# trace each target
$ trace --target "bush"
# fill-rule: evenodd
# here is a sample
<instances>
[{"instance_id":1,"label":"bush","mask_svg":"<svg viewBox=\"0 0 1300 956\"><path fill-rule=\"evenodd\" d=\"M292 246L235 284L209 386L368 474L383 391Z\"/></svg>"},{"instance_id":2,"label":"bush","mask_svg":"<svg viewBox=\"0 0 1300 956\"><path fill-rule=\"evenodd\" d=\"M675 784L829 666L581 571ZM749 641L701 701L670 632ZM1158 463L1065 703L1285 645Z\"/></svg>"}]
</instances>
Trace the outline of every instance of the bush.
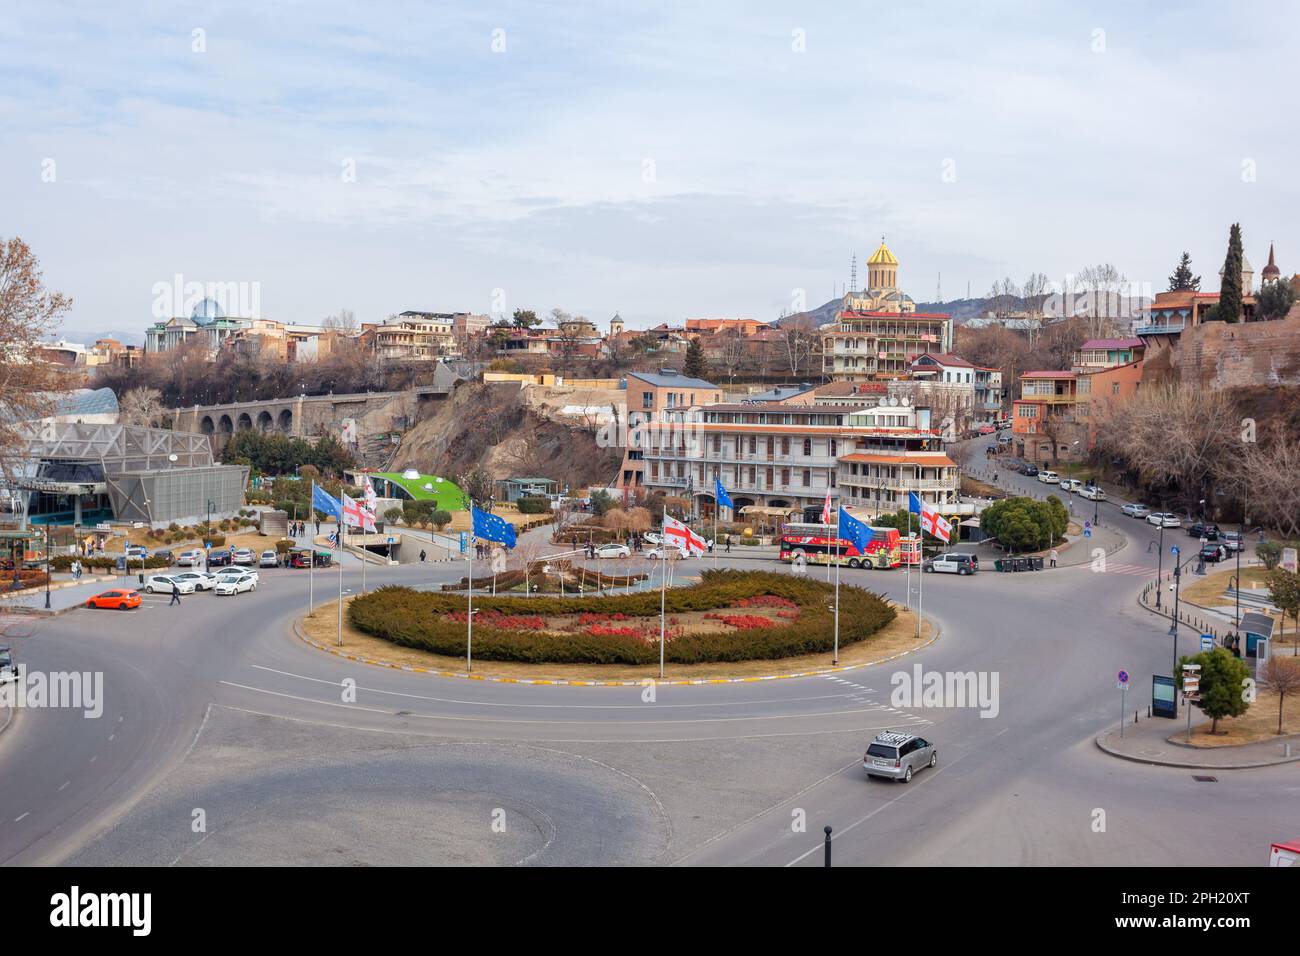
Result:
<instances>
[{"instance_id":1,"label":"bush","mask_svg":"<svg viewBox=\"0 0 1300 956\"><path fill-rule=\"evenodd\" d=\"M395 524L399 522L403 517L403 509L395 506L388 509L384 512L384 516L387 522Z\"/></svg>"},{"instance_id":2,"label":"bush","mask_svg":"<svg viewBox=\"0 0 1300 956\"><path fill-rule=\"evenodd\" d=\"M550 501L546 497L522 497L514 502L518 511L524 514L543 514L550 511Z\"/></svg>"},{"instance_id":3,"label":"bush","mask_svg":"<svg viewBox=\"0 0 1300 956\"><path fill-rule=\"evenodd\" d=\"M737 601L772 595L796 604L801 612L797 621L763 619L765 624L721 633L676 633L664 648L667 661L684 664L782 658L830 651L833 645L833 615L828 607L833 589L827 584L779 573L705 570L698 585L668 590L665 609L669 615L732 608ZM596 597L482 597L475 600L476 611L484 614L474 633L475 655L481 659L541 663L649 664L658 660L658 644L629 633L558 633L493 627L494 615L604 615L613 621L629 618L658 619L660 594L646 593ZM463 655L465 645L465 596L390 586L353 599L348 609L349 621L358 629L396 644L450 656ZM841 647L868 639L895 619L897 613L880 596L859 588L841 585Z\"/></svg>"},{"instance_id":4,"label":"bush","mask_svg":"<svg viewBox=\"0 0 1300 956\"><path fill-rule=\"evenodd\" d=\"M295 541L288 539L279 539L275 544L275 549L278 555L282 555L286 553L295 546Z\"/></svg>"},{"instance_id":5,"label":"bush","mask_svg":"<svg viewBox=\"0 0 1300 956\"><path fill-rule=\"evenodd\" d=\"M432 515L432 522L439 532L453 520L451 513L445 510L435 510Z\"/></svg>"},{"instance_id":6,"label":"bush","mask_svg":"<svg viewBox=\"0 0 1300 956\"><path fill-rule=\"evenodd\" d=\"M1277 567L1281 560L1282 547L1280 543L1272 541L1264 541L1257 544L1255 550L1256 557L1264 564L1266 569L1271 571Z\"/></svg>"}]
</instances>

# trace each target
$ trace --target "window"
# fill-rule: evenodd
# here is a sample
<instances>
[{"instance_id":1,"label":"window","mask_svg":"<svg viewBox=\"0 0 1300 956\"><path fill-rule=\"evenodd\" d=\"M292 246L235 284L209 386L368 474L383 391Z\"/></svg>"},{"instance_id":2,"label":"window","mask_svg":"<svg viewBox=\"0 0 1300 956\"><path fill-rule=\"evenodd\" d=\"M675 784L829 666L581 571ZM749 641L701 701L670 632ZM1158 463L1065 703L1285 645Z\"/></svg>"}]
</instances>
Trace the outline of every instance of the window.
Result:
<instances>
[{"instance_id":1,"label":"window","mask_svg":"<svg viewBox=\"0 0 1300 956\"><path fill-rule=\"evenodd\" d=\"M721 449L721 436L715 434L713 437L713 449L714 453L720 453Z\"/></svg>"},{"instance_id":2,"label":"window","mask_svg":"<svg viewBox=\"0 0 1300 956\"><path fill-rule=\"evenodd\" d=\"M812 454L812 444L811 439L806 438L803 442L803 455L809 458Z\"/></svg>"},{"instance_id":3,"label":"window","mask_svg":"<svg viewBox=\"0 0 1300 956\"><path fill-rule=\"evenodd\" d=\"M837 457L837 440L833 438L830 441L830 453L831 457Z\"/></svg>"},{"instance_id":4,"label":"window","mask_svg":"<svg viewBox=\"0 0 1300 956\"><path fill-rule=\"evenodd\" d=\"M835 470L831 469L829 472L829 487L833 488L837 487L836 486L837 475Z\"/></svg>"},{"instance_id":5,"label":"window","mask_svg":"<svg viewBox=\"0 0 1300 956\"><path fill-rule=\"evenodd\" d=\"M805 468L802 473L802 483L804 487L811 487L811 469Z\"/></svg>"},{"instance_id":6,"label":"window","mask_svg":"<svg viewBox=\"0 0 1300 956\"><path fill-rule=\"evenodd\" d=\"M754 436L750 436L748 440L748 451L751 455L756 453L756 439Z\"/></svg>"},{"instance_id":7,"label":"window","mask_svg":"<svg viewBox=\"0 0 1300 956\"><path fill-rule=\"evenodd\" d=\"M783 468L781 471L781 482L784 487L788 487L790 483L790 468Z\"/></svg>"},{"instance_id":8,"label":"window","mask_svg":"<svg viewBox=\"0 0 1300 956\"><path fill-rule=\"evenodd\" d=\"M790 441L788 437L782 437L781 442L781 454L787 456L790 454Z\"/></svg>"},{"instance_id":9,"label":"window","mask_svg":"<svg viewBox=\"0 0 1300 956\"><path fill-rule=\"evenodd\" d=\"M659 476L659 465L657 461L651 461L651 477L656 480Z\"/></svg>"}]
</instances>

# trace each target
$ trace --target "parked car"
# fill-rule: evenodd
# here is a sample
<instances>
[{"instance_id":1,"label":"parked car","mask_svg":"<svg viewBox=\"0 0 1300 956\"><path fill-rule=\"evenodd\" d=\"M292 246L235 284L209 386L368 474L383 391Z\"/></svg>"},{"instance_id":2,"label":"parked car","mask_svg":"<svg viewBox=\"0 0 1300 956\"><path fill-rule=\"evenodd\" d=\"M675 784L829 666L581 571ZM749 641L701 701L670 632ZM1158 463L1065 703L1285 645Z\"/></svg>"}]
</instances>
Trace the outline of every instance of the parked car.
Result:
<instances>
[{"instance_id":1,"label":"parked car","mask_svg":"<svg viewBox=\"0 0 1300 956\"><path fill-rule=\"evenodd\" d=\"M979 426L977 433L982 436L990 435L995 433L996 429L994 425L990 423L986 423Z\"/></svg>"},{"instance_id":2,"label":"parked car","mask_svg":"<svg viewBox=\"0 0 1300 956\"><path fill-rule=\"evenodd\" d=\"M167 575L175 580L192 582L196 591L210 590L216 586L217 576L210 573L199 571L190 571Z\"/></svg>"},{"instance_id":3,"label":"parked car","mask_svg":"<svg viewBox=\"0 0 1300 956\"><path fill-rule=\"evenodd\" d=\"M218 596L235 594L256 589L258 585L258 577L255 572L245 571L233 571L220 574L213 592Z\"/></svg>"},{"instance_id":4,"label":"parked car","mask_svg":"<svg viewBox=\"0 0 1300 956\"><path fill-rule=\"evenodd\" d=\"M11 650L8 646L0 646L0 684L18 681L18 668L13 658Z\"/></svg>"},{"instance_id":5,"label":"parked car","mask_svg":"<svg viewBox=\"0 0 1300 956\"><path fill-rule=\"evenodd\" d=\"M146 576L144 589L148 594L159 593L171 594L173 590L173 580L181 594L193 593L197 586L193 581L183 581L168 575L156 575Z\"/></svg>"},{"instance_id":6,"label":"parked car","mask_svg":"<svg viewBox=\"0 0 1300 956\"><path fill-rule=\"evenodd\" d=\"M245 566L257 563L257 558L253 550L249 548L238 548L233 552L232 559L232 564Z\"/></svg>"},{"instance_id":7,"label":"parked car","mask_svg":"<svg viewBox=\"0 0 1300 956\"><path fill-rule=\"evenodd\" d=\"M1177 515L1170 513L1152 513L1147 516L1146 520L1151 524L1157 527L1172 528L1177 528L1181 527L1181 520Z\"/></svg>"},{"instance_id":8,"label":"parked car","mask_svg":"<svg viewBox=\"0 0 1300 956\"><path fill-rule=\"evenodd\" d=\"M168 566L176 565L176 560L172 551L168 549L161 549L153 552L152 557L155 559L160 559L165 560Z\"/></svg>"},{"instance_id":9,"label":"parked car","mask_svg":"<svg viewBox=\"0 0 1300 956\"><path fill-rule=\"evenodd\" d=\"M667 559L671 560L680 559L685 559L689 556L684 548L676 546L671 546L667 548ZM661 546L652 549L644 553L646 558L653 560L661 560L664 556L664 548Z\"/></svg>"},{"instance_id":10,"label":"parked car","mask_svg":"<svg viewBox=\"0 0 1300 956\"><path fill-rule=\"evenodd\" d=\"M1202 546L1199 552L1199 557L1203 560L1207 562L1217 563L1226 559L1228 555L1228 551L1222 544L1214 542L1209 542Z\"/></svg>"},{"instance_id":11,"label":"parked car","mask_svg":"<svg viewBox=\"0 0 1300 956\"><path fill-rule=\"evenodd\" d=\"M1038 472L1037 477L1040 482L1051 484L1057 484L1060 480L1059 474L1053 471L1048 470Z\"/></svg>"},{"instance_id":12,"label":"parked car","mask_svg":"<svg viewBox=\"0 0 1300 956\"><path fill-rule=\"evenodd\" d=\"M932 742L917 736L905 733L884 732L877 735L868 746L863 758L863 769L868 776L881 777L907 783L912 779L914 771L924 768L933 768L937 762L937 750Z\"/></svg>"},{"instance_id":13,"label":"parked car","mask_svg":"<svg viewBox=\"0 0 1300 956\"><path fill-rule=\"evenodd\" d=\"M657 545L662 543L662 536L659 532L647 531L641 534L642 541Z\"/></svg>"},{"instance_id":14,"label":"parked car","mask_svg":"<svg viewBox=\"0 0 1300 956\"><path fill-rule=\"evenodd\" d=\"M258 563L260 567L278 567L280 563L279 555L277 551L273 550L262 550Z\"/></svg>"},{"instance_id":15,"label":"parked car","mask_svg":"<svg viewBox=\"0 0 1300 956\"><path fill-rule=\"evenodd\" d=\"M181 552L177 556L176 565L183 567L190 567L203 566L204 562L204 551L200 549L191 549Z\"/></svg>"},{"instance_id":16,"label":"parked car","mask_svg":"<svg viewBox=\"0 0 1300 956\"><path fill-rule=\"evenodd\" d=\"M232 556L230 552L225 550L212 550L208 553L207 560L207 565L209 568L214 567L223 567L232 565Z\"/></svg>"},{"instance_id":17,"label":"parked car","mask_svg":"<svg viewBox=\"0 0 1300 956\"><path fill-rule=\"evenodd\" d=\"M924 571L929 572L954 573L961 575L968 575L976 573L979 569L977 556L969 553L957 552L951 552L938 555L926 560L922 566Z\"/></svg>"},{"instance_id":18,"label":"parked car","mask_svg":"<svg viewBox=\"0 0 1300 956\"><path fill-rule=\"evenodd\" d=\"M1079 491L1083 486L1082 480L1066 478L1059 481L1059 486L1061 490L1073 493Z\"/></svg>"},{"instance_id":19,"label":"parked car","mask_svg":"<svg viewBox=\"0 0 1300 956\"><path fill-rule=\"evenodd\" d=\"M1220 535L1220 530L1216 524L1198 521L1188 527L1187 531L1189 536L1197 538L1203 537L1210 541L1217 541Z\"/></svg>"},{"instance_id":20,"label":"parked car","mask_svg":"<svg viewBox=\"0 0 1300 956\"><path fill-rule=\"evenodd\" d=\"M1122 514L1135 518L1145 518L1151 514L1150 508L1144 504L1138 503L1130 503L1124 505L1121 509Z\"/></svg>"},{"instance_id":21,"label":"parked car","mask_svg":"<svg viewBox=\"0 0 1300 956\"><path fill-rule=\"evenodd\" d=\"M629 547L623 544L611 543L598 546L595 550L595 556L602 559L609 558L626 558L630 556L631 552Z\"/></svg>"},{"instance_id":22,"label":"parked car","mask_svg":"<svg viewBox=\"0 0 1300 956\"><path fill-rule=\"evenodd\" d=\"M1019 470L1021 474L1031 477L1036 477L1039 473L1037 466L1030 464L1026 464Z\"/></svg>"},{"instance_id":23,"label":"parked car","mask_svg":"<svg viewBox=\"0 0 1300 956\"><path fill-rule=\"evenodd\" d=\"M293 549L288 553L286 566L292 568L311 568L313 552L316 567L329 567L332 562L332 555L325 551L312 551L308 549Z\"/></svg>"},{"instance_id":24,"label":"parked car","mask_svg":"<svg viewBox=\"0 0 1300 956\"><path fill-rule=\"evenodd\" d=\"M1091 485L1085 485L1079 491L1079 496L1084 499L1096 501L1103 501L1107 500L1104 490L1097 486Z\"/></svg>"},{"instance_id":25,"label":"parked car","mask_svg":"<svg viewBox=\"0 0 1300 956\"><path fill-rule=\"evenodd\" d=\"M1220 542L1229 553L1235 553L1242 550L1242 545L1240 532L1236 531L1225 531L1220 533Z\"/></svg>"},{"instance_id":26,"label":"parked car","mask_svg":"<svg viewBox=\"0 0 1300 956\"><path fill-rule=\"evenodd\" d=\"M143 601L138 591L121 589L114 589L103 592L88 599L86 604L87 608L98 608L127 610L139 607Z\"/></svg>"}]
</instances>

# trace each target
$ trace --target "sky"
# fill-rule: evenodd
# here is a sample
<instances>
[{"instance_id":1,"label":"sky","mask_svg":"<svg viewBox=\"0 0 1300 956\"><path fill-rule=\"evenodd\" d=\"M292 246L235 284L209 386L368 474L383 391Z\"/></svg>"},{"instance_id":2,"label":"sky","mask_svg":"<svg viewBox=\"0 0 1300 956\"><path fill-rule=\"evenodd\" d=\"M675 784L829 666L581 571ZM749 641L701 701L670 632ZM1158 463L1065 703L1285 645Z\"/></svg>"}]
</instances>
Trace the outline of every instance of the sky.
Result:
<instances>
[{"instance_id":1,"label":"sky","mask_svg":"<svg viewBox=\"0 0 1300 956\"><path fill-rule=\"evenodd\" d=\"M190 283L218 283L266 318L315 324L343 308L370 322L404 310L498 312L560 308L605 324L616 311L634 328L695 317L773 317L830 300L884 237L900 260L900 285L918 301L985 294L994 280L1042 271L1055 278L1102 261L1160 292L1184 248L1213 291L1232 222L1242 223L1247 257L1261 270L1273 239L1284 272L1300 270L1298 127L1292 110L1300 21L1277 3L491 3L119 3L99 1L0 5L0 236L21 236L41 259L48 285L73 297L64 333L143 329Z\"/></svg>"}]
</instances>

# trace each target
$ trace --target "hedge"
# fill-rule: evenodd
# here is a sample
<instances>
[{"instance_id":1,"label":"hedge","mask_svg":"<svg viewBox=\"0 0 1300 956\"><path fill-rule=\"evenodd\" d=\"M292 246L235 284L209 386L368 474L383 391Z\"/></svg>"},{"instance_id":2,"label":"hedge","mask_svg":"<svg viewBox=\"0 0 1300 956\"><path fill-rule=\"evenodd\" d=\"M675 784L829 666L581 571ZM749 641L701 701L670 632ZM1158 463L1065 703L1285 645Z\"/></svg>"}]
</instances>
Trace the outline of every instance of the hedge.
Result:
<instances>
[{"instance_id":1,"label":"hedge","mask_svg":"<svg viewBox=\"0 0 1300 956\"><path fill-rule=\"evenodd\" d=\"M728 609L737 601L771 594L794 602L801 609L797 622L720 633L682 634L669 638L665 651L666 661L679 664L774 659L831 651L834 642L831 585L782 573L706 569L697 585L670 589L666 596L666 614ZM466 609L465 597L389 585L351 600L348 612L350 624L364 632L396 644L450 656L464 654L467 628L449 615ZM649 664L658 661L658 643L623 634L552 633L494 628L485 622L474 629L474 652L477 659L537 663ZM638 618L656 618L659 613L660 593L650 591L630 595L560 598L476 597L475 609L517 615L621 614ZM841 585L840 646L848 646L868 638L895 620L896 612L880 595L855 587Z\"/></svg>"}]
</instances>

